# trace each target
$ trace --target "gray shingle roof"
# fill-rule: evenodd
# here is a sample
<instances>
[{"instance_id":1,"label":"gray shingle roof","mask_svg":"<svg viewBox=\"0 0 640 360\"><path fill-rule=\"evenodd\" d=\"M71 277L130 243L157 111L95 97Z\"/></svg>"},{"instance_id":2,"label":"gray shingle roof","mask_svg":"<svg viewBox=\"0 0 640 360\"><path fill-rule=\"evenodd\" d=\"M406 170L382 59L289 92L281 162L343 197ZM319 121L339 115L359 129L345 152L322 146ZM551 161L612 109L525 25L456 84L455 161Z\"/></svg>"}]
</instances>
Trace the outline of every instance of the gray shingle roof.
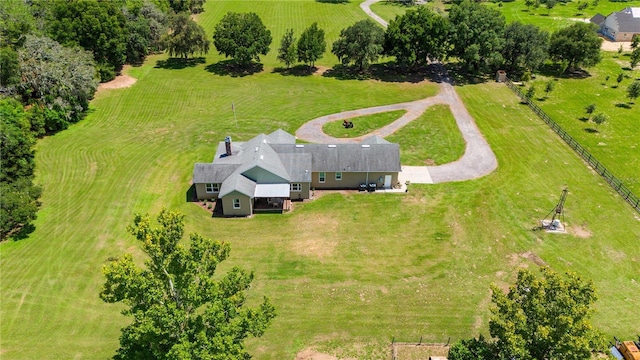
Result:
<instances>
[{"instance_id":1,"label":"gray shingle roof","mask_svg":"<svg viewBox=\"0 0 640 360\"><path fill-rule=\"evenodd\" d=\"M278 155L268 143L267 135L261 134L245 143L243 147L243 151L241 155L242 159L242 164L240 172L244 173L251 169L258 167L279 177L286 181L290 181L290 176L282 163Z\"/></svg>"},{"instance_id":2,"label":"gray shingle roof","mask_svg":"<svg viewBox=\"0 0 640 360\"><path fill-rule=\"evenodd\" d=\"M390 142L379 136L375 135L365 139L360 143L363 144L391 144Z\"/></svg>"},{"instance_id":3,"label":"gray shingle roof","mask_svg":"<svg viewBox=\"0 0 640 360\"><path fill-rule=\"evenodd\" d=\"M236 172L229 176L221 185L220 190L219 197L223 197L235 191L239 192L251 198L255 197L254 196L256 183L242 175Z\"/></svg>"},{"instance_id":4,"label":"gray shingle roof","mask_svg":"<svg viewBox=\"0 0 640 360\"><path fill-rule=\"evenodd\" d=\"M198 163L194 165L193 179L193 183L221 183L233 173L239 166L238 164L222 164L202 163Z\"/></svg>"},{"instance_id":5,"label":"gray shingle roof","mask_svg":"<svg viewBox=\"0 0 640 360\"><path fill-rule=\"evenodd\" d=\"M279 153L292 153L296 154L303 153L308 153L312 155L312 168L314 172L324 171L327 172L368 172L400 172L401 168L398 144L338 144L334 145L320 144L304 144L303 147L292 145L271 145Z\"/></svg>"},{"instance_id":6,"label":"gray shingle roof","mask_svg":"<svg viewBox=\"0 0 640 360\"><path fill-rule=\"evenodd\" d=\"M295 144L295 136L286 132L281 129L279 129L267 135L267 139L268 143L273 144Z\"/></svg>"},{"instance_id":7,"label":"gray shingle roof","mask_svg":"<svg viewBox=\"0 0 640 360\"><path fill-rule=\"evenodd\" d=\"M595 24L599 26L605 21L606 17L603 15L599 13L595 14L590 20L590 22Z\"/></svg>"},{"instance_id":8,"label":"gray shingle roof","mask_svg":"<svg viewBox=\"0 0 640 360\"><path fill-rule=\"evenodd\" d=\"M280 158L282 163L289 174L291 178L291 182L311 182L312 162L312 155L308 153L281 153L278 154Z\"/></svg>"},{"instance_id":9,"label":"gray shingle roof","mask_svg":"<svg viewBox=\"0 0 640 360\"><path fill-rule=\"evenodd\" d=\"M621 11L612 13L610 16L614 16L616 21L618 25L618 32L640 33L640 9L628 7Z\"/></svg>"}]
</instances>

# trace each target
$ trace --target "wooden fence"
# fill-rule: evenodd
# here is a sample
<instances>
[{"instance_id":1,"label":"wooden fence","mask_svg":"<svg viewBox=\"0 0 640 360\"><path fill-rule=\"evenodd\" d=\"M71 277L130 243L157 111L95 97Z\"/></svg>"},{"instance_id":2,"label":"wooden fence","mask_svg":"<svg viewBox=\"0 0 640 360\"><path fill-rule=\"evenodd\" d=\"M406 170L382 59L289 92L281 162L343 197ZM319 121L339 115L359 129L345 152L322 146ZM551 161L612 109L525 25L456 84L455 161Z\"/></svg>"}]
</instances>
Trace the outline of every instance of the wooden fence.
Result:
<instances>
[{"instance_id":1,"label":"wooden fence","mask_svg":"<svg viewBox=\"0 0 640 360\"><path fill-rule=\"evenodd\" d=\"M609 183L612 188L620 194L636 211L640 212L640 199L629 189L600 162L594 157L582 146L552 119L537 105L527 97L523 91L509 79L507 78L504 83L513 91L544 121L579 155L599 174Z\"/></svg>"}]
</instances>

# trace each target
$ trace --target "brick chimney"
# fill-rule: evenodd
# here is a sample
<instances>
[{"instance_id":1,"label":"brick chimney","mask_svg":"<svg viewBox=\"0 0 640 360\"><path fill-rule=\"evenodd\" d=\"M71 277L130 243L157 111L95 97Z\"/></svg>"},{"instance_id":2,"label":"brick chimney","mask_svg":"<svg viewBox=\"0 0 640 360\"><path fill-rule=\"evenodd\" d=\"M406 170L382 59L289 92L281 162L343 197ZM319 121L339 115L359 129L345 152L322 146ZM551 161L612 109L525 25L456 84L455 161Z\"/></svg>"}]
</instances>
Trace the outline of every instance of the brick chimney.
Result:
<instances>
[{"instance_id":1,"label":"brick chimney","mask_svg":"<svg viewBox=\"0 0 640 360\"><path fill-rule=\"evenodd\" d=\"M231 138L230 136L226 136L225 138L225 142L226 156L230 156L232 155L231 144Z\"/></svg>"}]
</instances>

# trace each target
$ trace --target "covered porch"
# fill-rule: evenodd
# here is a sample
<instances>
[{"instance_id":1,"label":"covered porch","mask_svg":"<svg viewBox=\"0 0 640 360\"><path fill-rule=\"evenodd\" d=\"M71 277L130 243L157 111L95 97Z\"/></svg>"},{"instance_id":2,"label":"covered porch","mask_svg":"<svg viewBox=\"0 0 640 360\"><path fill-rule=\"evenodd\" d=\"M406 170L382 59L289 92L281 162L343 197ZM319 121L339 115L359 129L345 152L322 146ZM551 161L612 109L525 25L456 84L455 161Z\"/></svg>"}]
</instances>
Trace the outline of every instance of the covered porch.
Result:
<instances>
[{"instance_id":1,"label":"covered porch","mask_svg":"<svg viewBox=\"0 0 640 360\"><path fill-rule=\"evenodd\" d=\"M290 191L290 183L280 183L278 184L256 184L254 196L253 211L255 213L281 213L285 211L289 211L291 208Z\"/></svg>"}]
</instances>

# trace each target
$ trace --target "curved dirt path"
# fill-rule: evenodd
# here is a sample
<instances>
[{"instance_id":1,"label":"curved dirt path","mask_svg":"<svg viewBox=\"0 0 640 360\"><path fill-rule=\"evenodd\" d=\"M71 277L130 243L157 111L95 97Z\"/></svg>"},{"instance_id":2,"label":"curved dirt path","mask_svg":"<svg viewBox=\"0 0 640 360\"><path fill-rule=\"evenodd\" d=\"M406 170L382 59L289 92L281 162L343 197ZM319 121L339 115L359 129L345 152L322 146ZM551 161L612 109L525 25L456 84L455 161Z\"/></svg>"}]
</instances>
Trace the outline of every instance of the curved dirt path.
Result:
<instances>
[{"instance_id":1,"label":"curved dirt path","mask_svg":"<svg viewBox=\"0 0 640 360\"><path fill-rule=\"evenodd\" d=\"M385 137L392 134L396 131L422 115L426 109L435 104L445 104L449 106L464 139L466 143L465 151L462 157L456 161L438 166L402 166L402 171L399 175L399 179L402 184L408 179L411 183L437 183L468 180L484 176L494 171L497 167L497 160L489 145L481 134L474 121L456 92L444 66L439 65L438 74L440 86L440 92L436 96L416 101L348 111L316 118L302 125L296 132L297 137L306 141L318 143L357 143L367 137L374 135ZM325 134L322 129L323 125L329 122L395 110L407 110L406 114L384 127L362 136L353 138L335 138ZM367 0L359 5L367 14L386 28L387 23L370 10L370 5L381 0Z\"/></svg>"}]
</instances>

